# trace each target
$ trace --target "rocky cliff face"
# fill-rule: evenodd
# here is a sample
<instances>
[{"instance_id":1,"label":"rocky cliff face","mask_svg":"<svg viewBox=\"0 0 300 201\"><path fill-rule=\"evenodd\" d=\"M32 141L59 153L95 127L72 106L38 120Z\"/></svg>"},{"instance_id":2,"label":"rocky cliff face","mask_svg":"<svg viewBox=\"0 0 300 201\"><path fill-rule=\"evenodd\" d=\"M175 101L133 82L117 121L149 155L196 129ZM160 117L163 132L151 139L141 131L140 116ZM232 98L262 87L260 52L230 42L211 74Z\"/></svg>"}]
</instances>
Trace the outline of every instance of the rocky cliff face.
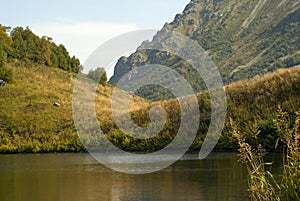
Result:
<instances>
[{"instance_id":1,"label":"rocky cliff face","mask_svg":"<svg viewBox=\"0 0 300 201\"><path fill-rule=\"evenodd\" d=\"M186 7L182 13L177 15L173 22L165 24L161 31L156 35L151 43L160 43L164 45L164 38L159 35L165 30L169 30L181 33L198 42L212 58L221 73L223 80L226 84L239 80L248 78L281 68L285 68L294 66L300 64L300 2L297 0L192 0ZM186 73L187 63L170 54L156 51L137 51L129 57L121 57L115 68L114 76L111 78L110 83L116 83L124 74L141 65L148 64L157 64L166 65L176 70L184 76L190 83L197 92L205 88L199 76Z\"/></svg>"}]
</instances>

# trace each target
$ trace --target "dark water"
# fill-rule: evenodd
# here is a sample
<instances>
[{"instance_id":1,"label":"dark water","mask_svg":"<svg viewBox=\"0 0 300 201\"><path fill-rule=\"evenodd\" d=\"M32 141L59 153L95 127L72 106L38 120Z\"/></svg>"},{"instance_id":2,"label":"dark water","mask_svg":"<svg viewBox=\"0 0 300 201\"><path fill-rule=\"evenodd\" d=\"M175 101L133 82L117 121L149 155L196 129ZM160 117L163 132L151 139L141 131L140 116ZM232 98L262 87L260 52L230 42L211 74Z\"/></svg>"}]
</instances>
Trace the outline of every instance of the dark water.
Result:
<instances>
[{"instance_id":1,"label":"dark water","mask_svg":"<svg viewBox=\"0 0 300 201\"><path fill-rule=\"evenodd\" d=\"M88 154L52 154L30 155L0 155L0 201L185 201L205 201L230 200L237 201L248 200L247 187L247 177L245 168L237 162L237 155L234 153L214 153L204 160L197 160L197 154L188 154L180 161L168 168L159 172L143 175L131 175L114 172L99 164Z\"/></svg>"}]
</instances>

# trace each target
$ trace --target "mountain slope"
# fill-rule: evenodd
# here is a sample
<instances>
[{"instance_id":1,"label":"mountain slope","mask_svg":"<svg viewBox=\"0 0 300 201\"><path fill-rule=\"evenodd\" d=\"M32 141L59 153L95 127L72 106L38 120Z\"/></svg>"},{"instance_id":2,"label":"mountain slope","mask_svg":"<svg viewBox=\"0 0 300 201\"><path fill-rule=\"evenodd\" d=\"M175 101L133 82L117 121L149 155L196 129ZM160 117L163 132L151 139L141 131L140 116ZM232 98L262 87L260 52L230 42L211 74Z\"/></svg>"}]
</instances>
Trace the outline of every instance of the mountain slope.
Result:
<instances>
[{"instance_id":1,"label":"mountain slope","mask_svg":"<svg viewBox=\"0 0 300 201\"><path fill-rule=\"evenodd\" d=\"M296 0L222 0L192 0L186 7L182 14L178 14L175 18L173 22L165 24L162 30L156 35L151 43L159 43L163 45L166 43L165 38L159 37L164 30L169 30L181 33L197 41L206 51L210 55L220 71L223 80L226 84L236 81L273 71L279 68L285 68L294 66L300 64L300 28L299 24L300 20L300 2ZM139 51L139 50L128 57L124 57L120 58L115 68L114 76L110 79L110 83L116 83L123 75L137 66L148 64L157 64L166 65L175 69L187 79L196 91L202 91L205 87L199 76L194 74L189 74L183 69L188 68L188 64L173 55L167 56L163 56L155 51Z\"/></svg>"},{"instance_id":2,"label":"mountain slope","mask_svg":"<svg viewBox=\"0 0 300 201\"><path fill-rule=\"evenodd\" d=\"M258 140L266 149L273 150L279 135L275 128L274 119L276 119L279 106L292 117L295 116L295 112L300 110L300 66L288 69L280 69L272 73L259 77L234 83L225 87L227 96L228 108L226 121L223 130L222 135L216 147L219 149L228 149L237 150L237 145L236 138L232 135L232 130L229 118L233 119L241 130L247 140L250 144L254 144L255 140L252 135L253 130L257 129L261 130ZM145 140L138 140L127 136L116 128L110 133L111 139L116 138L120 140L114 141L117 146L128 151L141 151L150 150L152 151L161 149L168 145L176 136L179 128L181 114L177 99L171 99L171 100L155 102L151 105L160 105L167 111L168 115L167 123L162 131L156 137ZM199 149L202 145L210 124L210 120L211 108L209 94L206 92L202 92L197 95L199 104L200 114L200 122L198 130L198 134L190 149ZM141 126L148 126L150 122L148 114L150 106L133 112L132 117L135 122ZM291 126L295 120L289 118ZM189 108L192 111L199 108ZM194 121L192 118L190 121Z\"/></svg>"}]
</instances>

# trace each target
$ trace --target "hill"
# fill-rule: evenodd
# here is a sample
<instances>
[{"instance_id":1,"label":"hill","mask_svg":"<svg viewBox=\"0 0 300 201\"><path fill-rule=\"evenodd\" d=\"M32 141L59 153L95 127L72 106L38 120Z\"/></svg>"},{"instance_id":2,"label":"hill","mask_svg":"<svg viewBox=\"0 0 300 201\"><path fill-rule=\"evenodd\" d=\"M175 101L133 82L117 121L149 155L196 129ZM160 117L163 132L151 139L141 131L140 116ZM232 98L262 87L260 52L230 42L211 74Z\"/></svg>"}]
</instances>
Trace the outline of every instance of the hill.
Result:
<instances>
[{"instance_id":1,"label":"hill","mask_svg":"<svg viewBox=\"0 0 300 201\"><path fill-rule=\"evenodd\" d=\"M56 45L51 38L46 36L40 37L36 35L28 28L17 27L13 28L0 25L0 81L4 80L7 84L4 87L0 86L0 152L44 152L77 151L84 150L76 132L72 116L72 96L74 83L77 73L81 73L82 67L79 60L75 56L71 57L63 44ZM106 79L103 79L101 84L98 89L97 104L97 110L102 109L98 116L102 123L109 121L108 114L111 102L109 97L113 87L105 84ZM102 75L102 69L100 68L94 71L90 71L85 77L97 80L100 74ZM133 102L132 110L149 103L136 96Z\"/></svg>"},{"instance_id":2,"label":"hill","mask_svg":"<svg viewBox=\"0 0 300 201\"><path fill-rule=\"evenodd\" d=\"M272 72L280 68L288 68L300 64L300 28L299 24L300 20L300 3L296 0L223 0L225 1L215 0L210 1L204 0L192 0L186 7L182 13L177 15L173 22L165 24L161 31L154 37L152 42L145 42L143 45L159 44L164 47L170 47L170 44L163 34L165 30L175 31L189 37L198 42L211 57L218 68L225 84L229 84L233 82ZM150 64L159 64L168 66L174 69L184 76L195 90L199 92L205 90L205 86L200 77L194 73L189 73L189 64L172 54L166 55L156 51L138 50L128 57L124 57L120 58L115 68L114 76L110 79L110 83L117 83L120 78L129 71L141 65ZM173 97L159 90L156 95L149 96L151 89L139 91L139 95L154 100L156 100Z\"/></svg>"},{"instance_id":3,"label":"hill","mask_svg":"<svg viewBox=\"0 0 300 201\"><path fill-rule=\"evenodd\" d=\"M228 118L232 118L245 136L246 140L251 144L255 143L255 139L253 139L253 131L260 130L260 134L258 137L259 142L268 150L273 150L279 136L275 128L274 121L277 117L279 107L290 116L289 123L293 124L296 111L300 110L300 66L289 69L280 69L272 73L267 74L263 76L258 76L249 80L245 80L226 86L226 90L228 107L226 122L220 139L217 145L216 149L224 149L237 150L237 144L236 139L232 133L232 129ZM117 129L114 129L113 135L120 139L117 144L120 148L131 151L150 150L157 150L162 148L169 144L174 138L179 128L181 115L179 105L177 100L162 101L155 102L147 108L133 112L132 116L134 121L141 126L146 126L150 123L148 115L149 108L154 105L161 105L168 113L167 123L162 131L158 136L147 140L136 140L125 135ZM197 137L190 149L200 149L206 135L210 122L211 107L209 93L202 92L197 95L199 104L200 116L200 122ZM128 146L121 143L125 141L128 141ZM192 118L190 121L194 121ZM194 110L195 108L189 109Z\"/></svg>"},{"instance_id":4,"label":"hill","mask_svg":"<svg viewBox=\"0 0 300 201\"><path fill-rule=\"evenodd\" d=\"M48 152L71 151L79 151L84 149L77 135L72 116L72 95L75 78L77 74L51 67L38 66L40 67L8 66L14 71L15 77L14 81L5 87L0 87L0 152ZM101 114L99 111L99 120L106 121L111 102L110 95L113 87L100 85L97 92L97 110L101 110ZM136 97L135 101L136 109L141 107L143 102L140 98ZM60 107L55 106L54 103L59 103Z\"/></svg>"},{"instance_id":5,"label":"hill","mask_svg":"<svg viewBox=\"0 0 300 201\"><path fill-rule=\"evenodd\" d=\"M78 137L72 118L72 92L76 74L56 68L13 66L8 67L14 70L15 80L6 87L0 87L0 153L35 152L84 151L84 148ZM300 67L289 69L283 69L262 77L236 83L226 87L229 105L228 110L228 116L236 119L238 124L247 131L252 129L255 123L263 130L265 143L271 146L277 136L272 125L272 119L276 117L276 112L278 105L291 114L300 108ZM180 116L177 104L175 100L151 103L138 97L133 97L131 101L131 115L136 123L141 126L146 126L149 122L148 110L150 106L160 104L169 112L168 123L164 129L157 137L146 140L135 140L125 135L115 126L110 109L112 86L108 85L99 85L96 98L96 107L99 123L111 141L125 150L132 151L158 150L172 140L178 128L178 121ZM199 134L192 147L196 149L201 146L209 121L210 104L207 92L198 95L200 109L202 117L199 130ZM227 121L223 135L218 144L218 148L236 148L236 143L230 132L230 126ZM53 106L54 101L60 103L60 107Z\"/></svg>"}]
</instances>

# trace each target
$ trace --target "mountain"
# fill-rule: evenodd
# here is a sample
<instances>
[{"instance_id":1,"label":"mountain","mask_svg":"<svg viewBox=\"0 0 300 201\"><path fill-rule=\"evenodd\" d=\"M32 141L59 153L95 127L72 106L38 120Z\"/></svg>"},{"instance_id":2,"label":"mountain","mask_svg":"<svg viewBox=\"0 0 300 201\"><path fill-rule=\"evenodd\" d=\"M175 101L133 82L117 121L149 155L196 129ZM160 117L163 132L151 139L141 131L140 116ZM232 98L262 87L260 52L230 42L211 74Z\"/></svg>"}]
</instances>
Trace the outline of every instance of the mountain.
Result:
<instances>
[{"instance_id":1,"label":"mountain","mask_svg":"<svg viewBox=\"0 0 300 201\"><path fill-rule=\"evenodd\" d=\"M173 22L165 24L161 31L158 32L151 42L145 42L149 47L153 44L161 44L161 46L165 46L167 42L165 37L161 37L166 30L177 32L186 36L198 42L201 46L212 59L218 68L225 84L226 84L271 72L279 68L287 68L300 64L300 2L296 0L193 0L186 7L182 13L177 15ZM116 83L128 72L139 66L147 64L159 64L168 66L176 70L191 84L195 91L201 91L206 88L200 76L193 73L188 73L189 65L184 61L173 55L167 54L162 54L158 51L138 50L128 57L121 57L115 67L114 75L109 82ZM138 94L151 99L159 99L159 93L153 96L149 96L149 91L153 91L153 87L147 90L140 90Z\"/></svg>"}]
</instances>

